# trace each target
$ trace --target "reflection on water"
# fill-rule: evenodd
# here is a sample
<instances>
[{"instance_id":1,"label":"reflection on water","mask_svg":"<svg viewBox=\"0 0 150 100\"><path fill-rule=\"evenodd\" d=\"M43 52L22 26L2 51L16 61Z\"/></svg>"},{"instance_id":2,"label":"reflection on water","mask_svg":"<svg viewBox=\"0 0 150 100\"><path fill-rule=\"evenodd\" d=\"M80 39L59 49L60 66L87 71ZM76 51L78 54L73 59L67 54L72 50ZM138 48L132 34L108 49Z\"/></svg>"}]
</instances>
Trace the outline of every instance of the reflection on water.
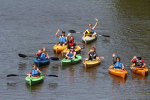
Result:
<instances>
[{"instance_id":1,"label":"reflection on water","mask_svg":"<svg viewBox=\"0 0 150 100\"><path fill-rule=\"evenodd\" d=\"M85 75L85 76L89 77L89 80L87 81L92 82L94 81L98 78L96 76L99 71L99 69L94 67L90 68L85 68L83 67L81 71L83 75L84 73Z\"/></svg>"},{"instance_id":2,"label":"reflection on water","mask_svg":"<svg viewBox=\"0 0 150 100\"><path fill-rule=\"evenodd\" d=\"M25 63L20 63L18 69L18 70L22 71L20 70L26 70L26 68L27 64Z\"/></svg>"},{"instance_id":3,"label":"reflection on water","mask_svg":"<svg viewBox=\"0 0 150 100\"><path fill-rule=\"evenodd\" d=\"M39 95L41 89L44 83L43 81L42 83L35 85L31 86L28 84L27 83L25 84L28 90L32 95L32 98L36 98L37 95Z\"/></svg>"},{"instance_id":4,"label":"reflection on water","mask_svg":"<svg viewBox=\"0 0 150 100\"><path fill-rule=\"evenodd\" d=\"M148 75L145 76L139 75L135 73L131 72L131 77L133 85L134 84L138 83L137 84L141 83L145 83L145 79L146 80Z\"/></svg>"},{"instance_id":5,"label":"reflection on water","mask_svg":"<svg viewBox=\"0 0 150 100\"><path fill-rule=\"evenodd\" d=\"M17 83L11 83L7 82L7 90L12 89L17 89Z\"/></svg>"},{"instance_id":6,"label":"reflection on water","mask_svg":"<svg viewBox=\"0 0 150 100\"><path fill-rule=\"evenodd\" d=\"M128 78L121 78L116 76L109 73L109 75L112 79L112 84L116 83L114 84L120 84L120 83L124 85L125 85L125 83L127 79Z\"/></svg>"}]
</instances>

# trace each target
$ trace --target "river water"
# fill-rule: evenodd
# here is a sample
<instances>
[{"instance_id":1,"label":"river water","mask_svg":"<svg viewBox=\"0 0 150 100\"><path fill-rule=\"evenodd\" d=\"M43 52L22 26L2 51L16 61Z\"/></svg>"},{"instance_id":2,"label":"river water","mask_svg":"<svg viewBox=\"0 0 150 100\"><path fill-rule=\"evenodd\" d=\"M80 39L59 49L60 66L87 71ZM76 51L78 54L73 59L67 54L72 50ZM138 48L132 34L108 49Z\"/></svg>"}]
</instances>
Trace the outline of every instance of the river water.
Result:
<instances>
[{"instance_id":1,"label":"river water","mask_svg":"<svg viewBox=\"0 0 150 100\"><path fill-rule=\"evenodd\" d=\"M145 77L131 73L129 67L126 67L128 74L126 79L122 79L109 74L108 69L112 62L112 53L115 52L116 56L120 56L122 63L129 66L131 65L130 61L134 55L141 55L148 68L150 64L149 60L150 54L149 55L150 44L149 46L150 30L149 28L150 24L150 0L79 0L0 0L0 44L1 42L0 51L0 66L1 70L0 83L1 84L0 91L0 99L10 99L17 100L24 99L69 100L77 99L82 100L87 99L85 100L124 99L150 99L150 87L149 89L150 81L149 75ZM63 67L60 66L60 61L63 57L59 54L55 54L52 49L55 44L41 44L38 42L45 42L56 43L59 39L54 35L59 27L63 31L74 30L82 32L87 28L89 23L95 24L95 19L96 17L99 21L98 25L95 30L99 34L105 34L110 35L110 38L99 36L96 41L86 45L86 48L81 50L82 60L88 57L87 53L92 46L95 46L100 57L105 57L99 66L91 68L85 69L81 63L75 65ZM15 74L26 75L31 70L31 66L33 63L33 57L22 58L17 55L20 53L25 54L30 56L34 56L37 51L45 46L49 55L52 57L60 57L59 61L51 61L50 65L39 68L45 74L52 74L60 76L58 77L45 77L44 82L40 84L31 87L25 83L25 76L6 77L9 74ZM76 34L70 35L74 36L76 43L83 43L81 38L83 34Z\"/></svg>"}]
</instances>

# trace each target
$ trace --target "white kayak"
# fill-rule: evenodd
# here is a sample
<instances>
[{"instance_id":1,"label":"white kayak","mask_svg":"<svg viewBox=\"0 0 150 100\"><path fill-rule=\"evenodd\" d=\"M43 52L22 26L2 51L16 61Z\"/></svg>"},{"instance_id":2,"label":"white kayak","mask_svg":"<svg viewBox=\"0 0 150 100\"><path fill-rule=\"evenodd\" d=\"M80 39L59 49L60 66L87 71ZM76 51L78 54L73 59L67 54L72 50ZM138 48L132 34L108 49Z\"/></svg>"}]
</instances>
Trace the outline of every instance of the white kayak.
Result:
<instances>
[{"instance_id":1,"label":"white kayak","mask_svg":"<svg viewBox=\"0 0 150 100\"><path fill-rule=\"evenodd\" d=\"M93 37L85 36L87 37L82 37L82 40L86 43L88 43L96 40L97 39L97 35Z\"/></svg>"}]
</instances>

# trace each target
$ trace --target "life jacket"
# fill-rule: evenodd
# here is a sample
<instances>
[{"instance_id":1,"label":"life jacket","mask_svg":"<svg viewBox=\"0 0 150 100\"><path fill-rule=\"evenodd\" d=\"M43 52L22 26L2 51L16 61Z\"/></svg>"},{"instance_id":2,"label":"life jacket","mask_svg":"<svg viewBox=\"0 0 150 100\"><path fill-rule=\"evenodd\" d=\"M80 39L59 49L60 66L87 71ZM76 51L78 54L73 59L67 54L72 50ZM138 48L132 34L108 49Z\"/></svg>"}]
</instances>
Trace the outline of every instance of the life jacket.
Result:
<instances>
[{"instance_id":1,"label":"life jacket","mask_svg":"<svg viewBox=\"0 0 150 100\"><path fill-rule=\"evenodd\" d=\"M43 53L41 53L40 59L43 60L45 60L46 55Z\"/></svg>"},{"instance_id":2,"label":"life jacket","mask_svg":"<svg viewBox=\"0 0 150 100\"><path fill-rule=\"evenodd\" d=\"M40 75L40 72L36 70L33 70L32 68L31 73L32 77L34 75Z\"/></svg>"},{"instance_id":3,"label":"life jacket","mask_svg":"<svg viewBox=\"0 0 150 100\"><path fill-rule=\"evenodd\" d=\"M72 54L70 50L68 55L69 57L73 57L74 53L74 50Z\"/></svg>"},{"instance_id":4,"label":"life jacket","mask_svg":"<svg viewBox=\"0 0 150 100\"><path fill-rule=\"evenodd\" d=\"M68 41L69 45L73 45L74 44L74 40L70 40L70 38Z\"/></svg>"},{"instance_id":5,"label":"life jacket","mask_svg":"<svg viewBox=\"0 0 150 100\"><path fill-rule=\"evenodd\" d=\"M96 53L94 52L90 52L89 56L89 60L94 60L92 59L96 58Z\"/></svg>"},{"instance_id":6,"label":"life jacket","mask_svg":"<svg viewBox=\"0 0 150 100\"><path fill-rule=\"evenodd\" d=\"M86 31L85 35L87 36L91 36L94 32L94 29L92 28L88 28ZM89 32L89 30L90 29L93 31Z\"/></svg>"},{"instance_id":7,"label":"life jacket","mask_svg":"<svg viewBox=\"0 0 150 100\"><path fill-rule=\"evenodd\" d=\"M114 68L120 68L121 70L122 66L122 63L118 62L117 61L114 65Z\"/></svg>"},{"instance_id":8,"label":"life jacket","mask_svg":"<svg viewBox=\"0 0 150 100\"><path fill-rule=\"evenodd\" d=\"M67 41L65 36L62 37L62 35L59 40L59 42L61 42L65 43Z\"/></svg>"},{"instance_id":9,"label":"life jacket","mask_svg":"<svg viewBox=\"0 0 150 100\"><path fill-rule=\"evenodd\" d=\"M135 66L143 66L143 64L142 60L138 60L136 57L136 61Z\"/></svg>"}]
</instances>

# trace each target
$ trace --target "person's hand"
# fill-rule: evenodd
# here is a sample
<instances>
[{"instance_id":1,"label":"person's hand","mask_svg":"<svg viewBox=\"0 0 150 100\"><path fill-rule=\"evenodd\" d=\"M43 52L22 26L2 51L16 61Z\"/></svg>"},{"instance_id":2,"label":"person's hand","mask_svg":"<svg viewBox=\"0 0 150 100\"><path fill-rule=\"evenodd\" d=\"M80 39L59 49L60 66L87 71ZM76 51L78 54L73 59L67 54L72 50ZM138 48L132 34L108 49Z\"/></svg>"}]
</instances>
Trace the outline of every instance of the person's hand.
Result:
<instances>
[{"instance_id":1,"label":"person's hand","mask_svg":"<svg viewBox=\"0 0 150 100\"><path fill-rule=\"evenodd\" d=\"M95 19L98 23L98 19L96 18Z\"/></svg>"},{"instance_id":2,"label":"person's hand","mask_svg":"<svg viewBox=\"0 0 150 100\"><path fill-rule=\"evenodd\" d=\"M144 68L144 65L141 67Z\"/></svg>"},{"instance_id":3,"label":"person's hand","mask_svg":"<svg viewBox=\"0 0 150 100\"><path fill-rule=\"evenodd\" d=\"M42 52L40 51L42 50L38 50L38 53Z\"/></svg>"},{"instance_id":4,"label":"person's hand","mask_svg":"<svg viewBox=\"0 0 150 100\"><path fill-rule=\"evenodd\" d=\"M68 36L72 35L70 34L72 33L68 33Z\"/></svg>"},{"instance_id":5,"label":"person's hand","mask_svg":"<svg viewBox=\"0 0 150 100\"><path fill-rule=\"evenodd\" d=\"M92 50L89 51L92 52Z\"/></svg>"},{"instance_id":6,"label":"person's hand","mask_svg":"<svg viewBox=\"0 0 150 100\"><path fill-rule=\"evenodd\" d=\"M134 56L133 59L136 59L137 57L138 56Z\"/></svg>"},{"instance_id":7,"label":"person's hand","mask_svg":"<svg viewBox=\"0 0 150 100\"><path fill-rule=\"evenodd\" d=\"M57 32L60 32L60 29L58 29Z\"/></svg>"},{"instance_id":8,"label":"person's hand","mask_svg":"<svg viewBox=\"0 0 150 100\"><path fill-rule=\"evenodd\" d=\"M112 56L115 57L115 53L114 52Z\"/></svg>"}]
</instances>

